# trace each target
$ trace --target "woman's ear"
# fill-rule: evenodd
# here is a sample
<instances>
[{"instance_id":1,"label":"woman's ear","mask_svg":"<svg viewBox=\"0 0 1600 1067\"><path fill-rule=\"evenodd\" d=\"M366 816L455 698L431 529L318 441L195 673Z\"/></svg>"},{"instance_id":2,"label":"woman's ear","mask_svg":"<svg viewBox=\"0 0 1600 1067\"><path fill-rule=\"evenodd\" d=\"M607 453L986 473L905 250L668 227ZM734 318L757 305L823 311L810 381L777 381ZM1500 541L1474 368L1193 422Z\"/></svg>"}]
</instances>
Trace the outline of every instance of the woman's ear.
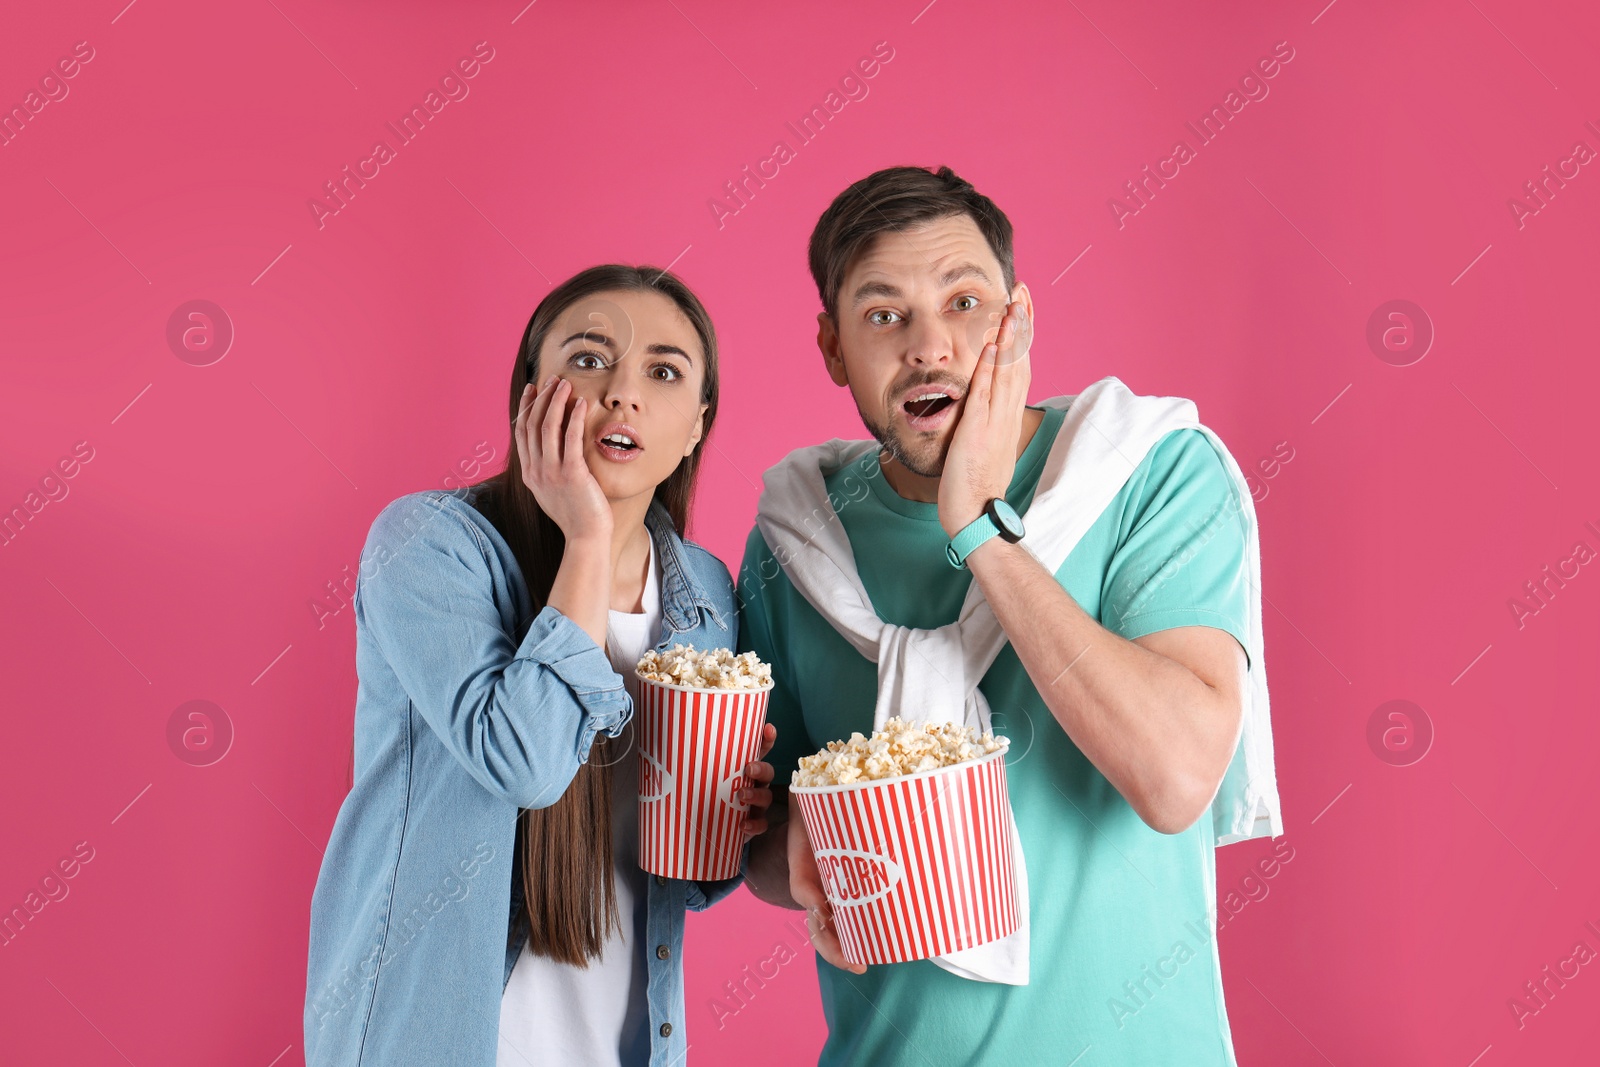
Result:
<instances>
[{"instance_id":1,"label":"woman's ear","mask_svg":"<svg viewBox=\"0 0 1600 1067\"><path fill-rule=\"evenodd\" d=\"M705 413L710 405L702 401L690 439L683 454L685 458L691 454L700 441L703 435Z\"/></svg>"},{"instance_id":2,"label":"woman's ear","mask_svg":"<svg viewBox=\"0 0 1600 1067\"><path fill-rule=\"evenodd\" d=\"M819 327L817 342L830 377L836 386L844 387L849 383L842 355L842 349L836 326L832 318L824 310L817 315Z\"/></svg>"}]
</instances>

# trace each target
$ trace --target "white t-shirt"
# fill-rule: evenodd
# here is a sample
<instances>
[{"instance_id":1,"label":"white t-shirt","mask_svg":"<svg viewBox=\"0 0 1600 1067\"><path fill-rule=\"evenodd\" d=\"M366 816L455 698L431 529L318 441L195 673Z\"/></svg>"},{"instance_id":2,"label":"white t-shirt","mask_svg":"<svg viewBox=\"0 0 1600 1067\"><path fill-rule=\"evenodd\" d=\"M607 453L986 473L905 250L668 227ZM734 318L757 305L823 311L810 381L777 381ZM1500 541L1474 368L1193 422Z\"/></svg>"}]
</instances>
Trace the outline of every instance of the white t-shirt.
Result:
<instances>
[{"instance_id":1,"label":"white t-shirt","mask_svg":"<svg viewBox=\"0 0 1600 1067\"><path fill-rule=\"evenodd\" d=\"M633 720L612 745L625 754L612 767L612 827L616 900L622 931L612 930L600 957L584 969L532 954L525 943L502 997L496 1067L530 1067L534 1065L615 1065L619 1067L648 1064L650 1046L646 996L647 970L644 952L638 948L645 938L647 877L637 864L637 767ZM638 681L633 669L641 656L659 640L661 616L659 565L652 540L641 614L609 610L607 654L638 706Z\"/></svg>"}]
</instances>

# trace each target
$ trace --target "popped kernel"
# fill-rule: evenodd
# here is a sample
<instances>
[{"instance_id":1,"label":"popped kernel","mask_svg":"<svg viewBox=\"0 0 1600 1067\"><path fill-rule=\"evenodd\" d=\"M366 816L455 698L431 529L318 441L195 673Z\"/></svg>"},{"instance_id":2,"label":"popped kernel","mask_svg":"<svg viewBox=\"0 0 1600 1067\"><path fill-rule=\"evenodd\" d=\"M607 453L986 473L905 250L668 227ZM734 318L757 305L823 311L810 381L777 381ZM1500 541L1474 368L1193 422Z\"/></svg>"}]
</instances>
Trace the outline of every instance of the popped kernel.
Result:
<instances>
[{"instance_id":1,"label":"popped kernel","mask_svg":"<svg viewBox=\"0 0 1600 1067\"><path fill-rule=\"evenodd\" d=\"M876 780L941 768L979 758L1009 746L1009 739L957 723L926 723L894 716L869 737L854 731L849 739L831 741L814 755L802 757L791 777L791 786L812 787L843 785L865 780Z\"/></svg>"},{"instance_id":2,"label":"popped kernel","mask_svg":"<svg viewBox=\"0 0 1600 1067\"><path fill-rule=\"evenodd\" d=\"M729 649L696 650L693 645L679 643L664 652L648 650L636 665L636 673L642 679L658 683L704 689L764 689L772 683L771 667L750 650L736 655Z\"/></svg>"}]
</instances>

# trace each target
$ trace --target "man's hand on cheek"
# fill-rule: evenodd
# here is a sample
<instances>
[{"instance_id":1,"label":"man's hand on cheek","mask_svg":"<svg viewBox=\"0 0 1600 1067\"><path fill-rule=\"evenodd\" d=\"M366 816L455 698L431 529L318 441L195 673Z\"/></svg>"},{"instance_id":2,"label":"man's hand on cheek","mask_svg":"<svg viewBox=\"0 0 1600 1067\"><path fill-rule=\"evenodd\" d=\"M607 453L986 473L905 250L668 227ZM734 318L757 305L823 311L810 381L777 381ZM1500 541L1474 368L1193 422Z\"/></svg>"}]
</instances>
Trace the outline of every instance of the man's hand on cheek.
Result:
<instances>
[{"instance_id":1,"label":"man's hand on cheek","mask_svg":"<svg viewBox=\"0 0 1600 1067\"><path fill-rule=\"evenodd\" d=\"M1010 302L995 340L984 345L975 368L947 454L940 483L938 504L940 523L950 537L980 516L988 499L1004 496L1013 474L1032 372L1027 358L1033 331L1022 301Z\"/></svg>"}]
</instances>

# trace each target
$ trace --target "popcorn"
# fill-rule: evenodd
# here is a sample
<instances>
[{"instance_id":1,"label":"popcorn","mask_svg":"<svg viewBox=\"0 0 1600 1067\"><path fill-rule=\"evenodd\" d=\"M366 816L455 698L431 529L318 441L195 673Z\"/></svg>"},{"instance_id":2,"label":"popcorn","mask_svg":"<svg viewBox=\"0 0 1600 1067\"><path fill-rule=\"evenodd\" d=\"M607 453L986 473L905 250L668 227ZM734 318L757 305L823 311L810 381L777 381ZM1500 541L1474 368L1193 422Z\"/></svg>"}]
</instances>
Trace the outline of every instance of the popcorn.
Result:
<instances>
[{"instance_id":1,"label":"popcorn","mask_svg":"<svg viewBox=\"0 0 1600 1067\"><path fill-rule=\"evenodd\" d=\"M772 683L771 667L750 651L736 655L727 647L698 652L693 646L678 643L664 653L648 650L636 665L636 673L642 679L658 683L705 689L764 689Z\"/></svg>"},{"instance_id":2,"label":"popcorn","mask_svg":"<svg viewBox=\"0 0 1600 1067\"><path fill-rule=\"evenodd\" d=\"M932 770L979 758L1007 747L1010 740L955 723L926 723L895 717L888 719L883 729L874 731L870 738L854 731L848 741L831 741L815 755L802 757L790 783L799 787L835 786Z\"/></svg>"}]
</instances>

